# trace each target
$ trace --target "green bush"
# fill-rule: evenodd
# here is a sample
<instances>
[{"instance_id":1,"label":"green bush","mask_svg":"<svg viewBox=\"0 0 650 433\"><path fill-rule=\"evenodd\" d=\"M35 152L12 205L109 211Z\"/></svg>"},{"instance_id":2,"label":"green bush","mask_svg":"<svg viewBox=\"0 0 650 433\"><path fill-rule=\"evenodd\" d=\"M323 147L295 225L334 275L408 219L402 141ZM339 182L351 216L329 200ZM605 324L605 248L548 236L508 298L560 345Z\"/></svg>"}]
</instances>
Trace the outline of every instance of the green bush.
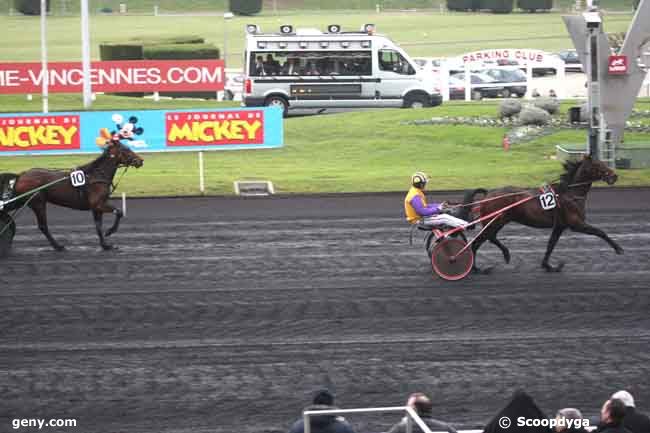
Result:
<instances>
[{"instance_id":1,"label":"green bush","mask_svg":"<svg viewBox=\"0 0 650 433\"><path fill-rule=\"evenodd\" d=\"M15 6L18 11L25 15L40 15L40 0L15 0ZM46 0L46 11L50 13L50 0Z\"/></svg>"},{"instance_id":2,"label":"green bush","mask_svg":"<svg viewBox=\"0 0 650 433\"><path fill-rule=\"evenodd\" d=\"M447 9L454 11L480 10L481 4L480 0L447 0Z\"/></svg>"},{"instance_id":3,"label":"green bush","mask_svg":"<svg viewBox=\"0 0 650 433\"><path fill-rule=\"evenodd\" d=\"M262 8L262 0L229 0L229 8L232 13L239 15L253 15L261 12Z\"/></svg>"},{"instance_id":4,"label":"green bush","mask_svg":"<svg viewBox=\"0 0 650 433\"><path fill-rule=\"evenodd\" d=\"M553 6L553 0L518 0L517 4L519 9L525 10L529 11L534 12L538 10L551 10Z\"/></svg>"},{"instance_id":5,"label":"green bush","mask_svg":"<svg viewBox=\"0 0 650 433\"><path fill-rule=\"evenodd\" d=\"M187 35L183 36L157 37L149 37L145 39L136 38L130 39L135 42L139 42L144 45L156 45L179 44L201 44L205 43L205 39L203 37L192 35Z\"/></svg>"},{"instance_id":6,"label":"green bush","mask_svg":"<svg viewBox=\"0 0 650 433\"><path fill-rule=\"evenodd\" d=\"M543 126L549 123L551 119L551 115L546 111L540 108L533 106L525 106L519 114L519 119L523 125L534 125Z\"/></svg>"},{"instance_id":7,"label":"green bush","mask_svg":"<svg viewBox=\"0 0 650 433\"><path fill-rule=\"evenodd\" d=\"M511 13L514 7L514 0L481 0L481 9L486 9L490 10L494 13Z\"/></svg>"}]
</instances>

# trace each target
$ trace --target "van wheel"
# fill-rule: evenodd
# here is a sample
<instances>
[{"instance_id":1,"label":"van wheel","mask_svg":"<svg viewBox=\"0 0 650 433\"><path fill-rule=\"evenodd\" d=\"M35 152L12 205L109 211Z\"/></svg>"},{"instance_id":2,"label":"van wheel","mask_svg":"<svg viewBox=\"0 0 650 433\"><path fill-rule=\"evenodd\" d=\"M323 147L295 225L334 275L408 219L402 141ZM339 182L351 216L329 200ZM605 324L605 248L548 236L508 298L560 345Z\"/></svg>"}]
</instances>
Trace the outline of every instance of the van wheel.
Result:
<instances>
[{"instance_id":1,"label":"van wheel","mask_svg":"<svg viewBox=\"0 0 650 433\"><path fill-rule=\"evenodd\" d=\"M268 107L276 107L281 108L283 113L283 117L287 117L288 111L288 101L284 98L280 96L271 96L266 99L264 105Z\"/></svg>"},{"instance_id":2,"label":"van wheel","mask_svg":"<svg viewBox=\"0 0 650 433\"><path fill-rule=\"evenodd\" d=\"M511 95L511 93L509 89L504 89L502 92L502 97L505 98L509 98Z\"/></svg>"},{"instance_id":3,"label":"van wheel","mask_svg":"<svg viewBox=\"0 0 650 433\"><path fill-rule=\"evenodd\" d=\"M426 95L419 93L414 94L406 96L404 102L404 108L422 108L429 107L430 105L429 99L428 95Z\"/></svg>"},{"instance_id":4,"label":"van wheel","mask_svg":"<svg viewBox=\"0 0 650 433\"><path fill-rule=\"evenodd\" d=\"M481 92L477 90L473 90L475 91L472 91L471 98L472 100L476 100L478 101L482 100L483 96Z\"/></svg>"}]
</instances>

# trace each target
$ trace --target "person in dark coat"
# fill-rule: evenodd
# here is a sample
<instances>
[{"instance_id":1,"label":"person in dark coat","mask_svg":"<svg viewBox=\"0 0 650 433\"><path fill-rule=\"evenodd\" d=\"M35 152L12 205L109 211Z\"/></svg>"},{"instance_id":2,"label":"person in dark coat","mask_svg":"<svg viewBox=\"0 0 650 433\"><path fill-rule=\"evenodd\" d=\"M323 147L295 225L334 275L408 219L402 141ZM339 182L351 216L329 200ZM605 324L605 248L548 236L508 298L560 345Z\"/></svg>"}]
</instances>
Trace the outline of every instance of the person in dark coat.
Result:
<instances>
[{"instance_id":1,"label":"person in dark coat","mask_svg":"<svg viewBox=\"0 0 650 433\"><path fill-rule=\"evenodd\" d=\"M621 400L625 406L625 415L623 422L624 427L631 431L633 433L650 433L650 418L646 415L641 413L636 410L634 398L630 393L624 390L622 390L613 394L611 398Z\"/></svg>"},{"instance_id":2,"label":"person in dark coat","mask_svg":"<svg viewBox=\"0 0 650 433\"><path fill-rule=\"evenodd\" d=\"M310 416L310 429L311 433L355 433L350 424L344 418L334 414L330 415L318 415ZM333 410L338 408L334 404L334 397L329 390L323 389L316 392L311 405L305 407L304 411L311 410ZM302 417L292 425L288 433L304 433L304 421Z\"/></svg>"},{"instance_id":3,"label":"person in dark coat","mask_svg":"<svg viewBox=\"0 0 650 433\"><path fill-rule=\"evenodd\" d=\"M625 415L625 405L620 399L610 399L605 402L601 410L601 421L598 427L595 431L597 433L632 433L624 427L623 422Z\"/></svg>"},{"instance_id":4,"label":"person in dark coat","mask_svg":"<svg viewBox=\"0 0 650 433\"><path fill-rule=\"evenodd\" d=\"M413 408L418 415L431 431L446 431L450 433L458 433L453 427L446 423L433 418L432 413L433 406L431 401L424 393L415 393L410 395L406 405ZM396 424L390 429L388 433L406 433L407 427L408 417L404 417L401 421ZM423 431L413 419L412 422L412 433L420 433Z\"/></svg>"},{"instance_id":5,"label":"person in dark coat","mask_svg":"<svg viewBox=\"0 0 650 433\"><path fill-rule=\"evenodd\" d=\"M522 391L517 391L508 405L497 414L484 428L484 433L553 433L549 427L541 426L518 426L517 419L521 417L528 419L546 419L545 414L541 411L528 394ZM507 417L508 421L504 421Z\"/></svg>"}]
</instances>

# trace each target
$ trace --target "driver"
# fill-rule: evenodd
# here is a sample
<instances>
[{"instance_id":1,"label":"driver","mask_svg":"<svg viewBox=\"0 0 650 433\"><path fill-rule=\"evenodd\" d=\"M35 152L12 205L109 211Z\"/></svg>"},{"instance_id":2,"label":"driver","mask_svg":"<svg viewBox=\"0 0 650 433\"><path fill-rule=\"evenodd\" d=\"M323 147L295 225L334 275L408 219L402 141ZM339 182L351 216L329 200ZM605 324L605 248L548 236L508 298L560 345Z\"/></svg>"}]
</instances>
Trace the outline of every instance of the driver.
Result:
<instances>
[{"instance_id":1,"label":"driver","mask_svg":"<svg viewBox=\"0 0 650 433\"><path fill-rule=\"evenodd\" d=\"M446 206L445 202L440 204L434 203L427 205L424 190L429 178L426 174L418 171L412 175L411 180L412 185L407 194L404 200L404 207L407 221L412 224L421 222L426 225L435 226L445 225L451 227L463 226L469 224L464 220L442 212Z\"/></svg>"}]
</instances>

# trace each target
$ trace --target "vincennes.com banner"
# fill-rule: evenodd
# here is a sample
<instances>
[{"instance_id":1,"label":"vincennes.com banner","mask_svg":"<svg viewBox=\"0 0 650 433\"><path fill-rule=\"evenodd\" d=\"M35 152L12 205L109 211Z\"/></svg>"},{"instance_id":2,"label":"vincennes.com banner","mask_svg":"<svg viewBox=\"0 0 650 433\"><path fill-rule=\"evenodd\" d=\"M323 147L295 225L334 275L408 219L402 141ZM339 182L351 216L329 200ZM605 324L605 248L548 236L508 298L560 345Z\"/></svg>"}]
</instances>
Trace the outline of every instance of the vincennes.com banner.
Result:
<instances>
[{"instance_id":1,"label":"vincennes.com banner","mask_svg":"<svg viewBox=\"0 0 650 433\"><path fill-rule=\"evenodd\" d=\"M92 92L134 92L179 91L220 91L224 89L224 60L139 60L137 61L100 61L91 63L90 76ZM0 63L0 94L41 94L44 74L40 63ZM48 64L48 90L52 93L81 93L83 85L83 74L81 62L53 62Z\"/></svg>"},{"instance_id":2,"label":"vincennes.com banner","mask_svg":"<svg viewBox=\"0 0 650 433\"><path fill-rule=\"evenodd\" d=\"M283 133L282 110L272 107L259 108L242 108L203 110L173 110L84 112L0 114L0 156L25 155L98 153L105 141L101 132L119 133L131 139L121 141L137 152L190 151L273 148L283 146Z\"/></svg>"}]
</instances>

